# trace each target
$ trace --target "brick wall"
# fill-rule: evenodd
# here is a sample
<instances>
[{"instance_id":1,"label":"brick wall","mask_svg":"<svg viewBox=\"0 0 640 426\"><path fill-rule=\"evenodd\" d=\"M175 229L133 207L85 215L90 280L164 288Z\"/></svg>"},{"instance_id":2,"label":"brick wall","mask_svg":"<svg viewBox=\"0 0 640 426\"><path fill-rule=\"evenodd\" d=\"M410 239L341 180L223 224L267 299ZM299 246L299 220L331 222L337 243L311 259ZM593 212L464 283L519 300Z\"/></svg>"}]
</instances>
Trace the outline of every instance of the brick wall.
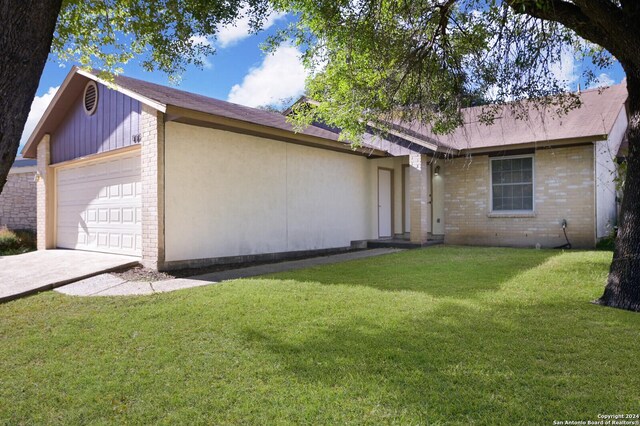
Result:
<instances>
[{"instance_id":1,"label":"brick wall","mask_svg":"<svg viewBox=\"0 0 640 426\"><path fill-rule=\"evenodd\" d=\"M488 156L476 155L466 158L458 158L448 161L444 170L445 196L445 242L450 244L494 245L503 246L534 246L538 244L547 248L562 245L565 241L560 222L564 219L568 221L567 233L572 244L576 247L594 247L595 240L594 160L592 144L573 147L536 150L534 157L534 214L499 217L491 214L490 189L490 161Z\"/></svg>"},{"instance_id":2,"label":"brick wall","mask_svg":"<svg viewBox=\"0 0 640 426\"><path fill-rule=\"evenodd\" d=\"M24 171L20 168L12 169L9 175L6 183L0 194L0 227L5 226L11 229L36 229L36 184L34 180L35 171L35 167L23 167Z\"/></svg>"},{"instance_id":3,"label":"brick wall","mask_svg":"<svg viewBox=\"0 0 640 426\"><path fill-rule=\"evenodd\" d=\"M161 269L165 259L164 240L164 127L163 113L143 104L142 109L140 126L141 138L141 174L142 196L142 256L143 264L148 267Z\"/></svg>"}]
</instances>

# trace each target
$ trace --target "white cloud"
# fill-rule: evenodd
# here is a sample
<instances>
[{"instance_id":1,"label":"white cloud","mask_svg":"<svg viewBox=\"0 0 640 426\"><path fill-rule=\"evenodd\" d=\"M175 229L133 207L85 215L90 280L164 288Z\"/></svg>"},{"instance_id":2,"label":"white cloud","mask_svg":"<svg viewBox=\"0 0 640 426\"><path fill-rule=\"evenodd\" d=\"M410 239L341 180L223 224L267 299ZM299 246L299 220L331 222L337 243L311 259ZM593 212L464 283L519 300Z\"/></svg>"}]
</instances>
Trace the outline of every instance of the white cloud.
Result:
<instances>
[{"instance_id":1,"label":"white cloud","mask_svg":"<svg viewBox=\"0 0 640 426\"><path fill-rule=\"evenodd\" d=\"M59 88L59 87L50 87L47 92L40 96L36 96L33 101L31 107L20 142L21 147L25 144L41 118L43 114Z\"/></svg>"},{"instance_id":2,"label":"white cloud","mask_svg":"<svg viewBox=\"0 0 640 426\"><path fill-rule=\"evenodd\" d=\"M251 29L247 12L243 10L242 17L232 24L218 28L217 37L217 43L220 48L225 48L233 45L250 36ZM279 12L271 12L269 16L263 21L262 29L265 30L269 28L278 20L284 17L287 14Z\"/></svg>"},{"instance_id":3,"label":"white cloud","mask_svg":"<svg viewBox=\"0 0 640 426\"><path fill-rule=\"evenodd\" d=\"M576 62L573 50L570 48L563 48L561 52L560 59L559 61L549 65L549 69L557 80L563 85L566 90L574 89L575 83L577 83L579 78L579 66Z\"/></svg>"},{"instance_id":4,"label":"white cloud","mask_svg":"<svg viewBox=\"0 0 640 426\"><path fill-rule=\"evenodd\" d=\"M227 99L231 102L237 103L252 107L277 104L284 99L301 95L304 90L306 78L308 74L300 59L301 52L295 47L287 45L282 45L274 52L266 57L260 66L249 70L248 74L244 78L241 84L237 84L232 87Z\"/></svg>"},{"instance_id":5,"label":"white cloud","mask_svg":"<svg viewBox=\"0 0 640 426\"><path fill-rule=\"evenodd\" d=\"M590 87L595 88L609 86L615 84L615 80L610 77L607 73L601 73L598 77L590 86Z\"/></svg>"}]
</instances>

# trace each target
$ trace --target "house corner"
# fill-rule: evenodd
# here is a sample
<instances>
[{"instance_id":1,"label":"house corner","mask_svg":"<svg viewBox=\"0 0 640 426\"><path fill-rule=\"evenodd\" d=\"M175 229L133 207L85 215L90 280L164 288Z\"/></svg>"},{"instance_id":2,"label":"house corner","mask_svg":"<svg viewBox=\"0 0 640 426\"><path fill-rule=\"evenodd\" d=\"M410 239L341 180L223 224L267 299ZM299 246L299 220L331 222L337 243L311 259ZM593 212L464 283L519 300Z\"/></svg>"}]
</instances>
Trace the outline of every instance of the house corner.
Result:
<instances>
[{"instance_id":1,"label":"house corner","mask_svg":"<svg viewBox=\"0 0 640 426\"><path fill-rule=\"evenodd\" d=\"M140 131L141 135L141 176L142 198L142 258L141 263L146 267L162 270L165 262L164 222L164 163L165 143L164 120L164 114L156 109L142 104Z\"/></svg>"}]
</instances>

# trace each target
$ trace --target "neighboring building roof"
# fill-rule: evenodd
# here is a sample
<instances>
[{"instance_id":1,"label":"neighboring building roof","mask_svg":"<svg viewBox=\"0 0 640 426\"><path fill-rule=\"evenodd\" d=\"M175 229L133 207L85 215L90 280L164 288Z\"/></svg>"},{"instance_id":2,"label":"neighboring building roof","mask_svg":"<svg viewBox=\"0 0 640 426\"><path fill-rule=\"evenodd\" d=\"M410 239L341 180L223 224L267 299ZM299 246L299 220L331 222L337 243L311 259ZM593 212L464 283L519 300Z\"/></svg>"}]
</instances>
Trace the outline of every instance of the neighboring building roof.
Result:
<instances>
[{"instance_id":1,"label":"neighboring building roof","mask_svg":"<svg viewBox=\"0 0 640 426\"><path fill-rule=\"evenodd\" d=\"M464 124L449 135L437 135L432 132L430 127L418 122L407 123L398 121L392 124L395 129L436 144L441 148L447 150L468 150L492 148L514 145L583 139L600 140L606 139L625 104L627 97L626 83L603 88L586 90L578 94L582 106L570 110L566 114L558 115L553 106L541 111L536 109L533 102L524 102L524 108L516 108L508 104L499 109L492 124L488 125L480 122L483 107L475 107L467 108L462 111ZM526 118L516 117L524 112Z\"/></svg>"},{"instance_id":2,"label":"neighboring building roof","mask_svg":"<svg viewBox=\"0 0 640 426\"><path fill-rule=\"evenodd\" d=\"M26 159L19 155L18 155L15 160L12 166L12 168L18 168L36 166L37 164L37 160L33 159Z\"/></svg>"}]
</instances>

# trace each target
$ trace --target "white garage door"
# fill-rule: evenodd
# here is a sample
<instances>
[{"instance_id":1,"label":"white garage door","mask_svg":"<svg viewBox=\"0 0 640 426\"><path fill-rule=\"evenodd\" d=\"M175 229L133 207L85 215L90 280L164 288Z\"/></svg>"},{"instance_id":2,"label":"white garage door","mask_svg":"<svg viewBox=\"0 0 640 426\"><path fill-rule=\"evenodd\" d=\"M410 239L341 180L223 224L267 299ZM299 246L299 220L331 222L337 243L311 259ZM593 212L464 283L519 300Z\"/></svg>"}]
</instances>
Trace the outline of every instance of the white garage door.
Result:
<instances>
[{"instance_id":1,"label":"white garage door","mask_svg":"<svg viewBox=\"0 0 640 426\"><path fill-rule=\"evenodd\" d=\"M141 256L141 191L140 154L136 153L60 169L56 172L57 180L57 247L85 250Z\"/></svg>"}]
</instances>

